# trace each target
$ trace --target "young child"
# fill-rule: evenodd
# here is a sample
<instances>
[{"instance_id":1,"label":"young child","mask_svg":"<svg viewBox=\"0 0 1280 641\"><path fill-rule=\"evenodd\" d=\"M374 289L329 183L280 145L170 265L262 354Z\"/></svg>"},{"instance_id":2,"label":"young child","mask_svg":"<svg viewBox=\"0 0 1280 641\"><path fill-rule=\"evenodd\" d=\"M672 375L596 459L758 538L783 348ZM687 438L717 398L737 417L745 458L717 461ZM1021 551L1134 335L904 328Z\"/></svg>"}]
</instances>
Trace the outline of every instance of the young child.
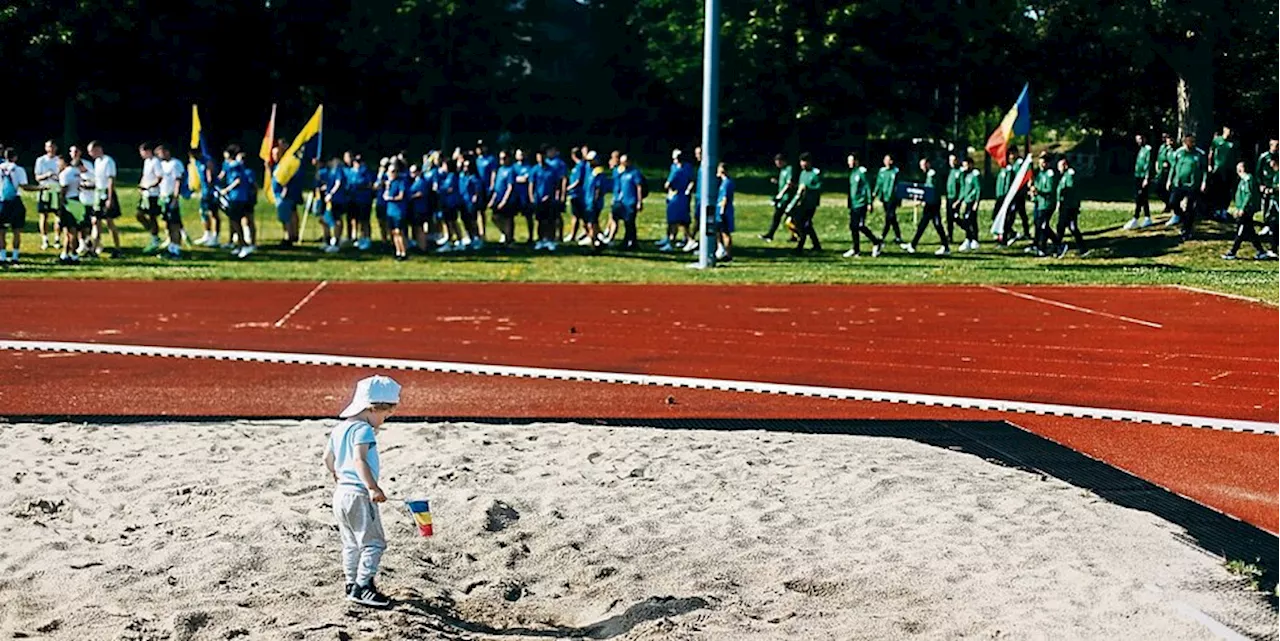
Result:
<instances>
[{"instance_id":1,"label":"young child","mask_svg":"<svg viewBox=\"0 0 1280 641\"><path fill-rule=\"evenodd\" d=\"M717 199L717 208L719 245L716 251L716 259L721 262L732 262L732 234L736 228L734 199L735 191L734 181L728 173L725 163L721 162L717 166L717 176L719 180L719 185Z\"/></svg>"},{"instance_id":2,"label":"young child","mask_svg":"<svg viewBox=\"0 0 1280 641\"><path fill-rule=\"evenodd\" d=\"M381 195L382 200L386 202L386 215L388 223L391 226L395 260L402 261L407 260L407 250L404 232L406 221L412 220L409 214L409 207L421 202L421 197L410 203L410 188L406 181L399 176L399 169L396 163L392 163L387 171L385 179L385 187ZM412 168L414 174L418 174L416 166ZM416 176L415 181L421 181L421 176Z\"/></svg>"},{"instance_id":3,"label":"young child","mask_svg":"<svg viewBox=\"0 0 1280 641\"><path fill-rule=\"evenodd\" d=\"M401 385L387 376L372 376L358 381L352 402L338 415L343 419L331 432L325 447L324 462L336 484L333 499L333 511L340 531L346 599L371 607L384 608L390 605L390 599L379 592L374 583L386 542L377 504L386 502L386 495L379 485L380 460L377 449L376 433L399 404Z\"/></svg>"}]
</instances>

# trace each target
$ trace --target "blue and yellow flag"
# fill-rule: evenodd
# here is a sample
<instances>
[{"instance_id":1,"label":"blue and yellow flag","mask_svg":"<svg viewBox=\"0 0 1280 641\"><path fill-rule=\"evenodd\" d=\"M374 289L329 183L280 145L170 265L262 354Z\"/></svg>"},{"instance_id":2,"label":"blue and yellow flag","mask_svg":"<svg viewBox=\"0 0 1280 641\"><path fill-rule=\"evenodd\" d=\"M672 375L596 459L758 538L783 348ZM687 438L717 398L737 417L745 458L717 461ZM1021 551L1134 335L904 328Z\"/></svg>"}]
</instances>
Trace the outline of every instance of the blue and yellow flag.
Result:
<instances>
[{"instance_id":1,"label":"blue and yellow flag","mask_svg":"<svg viewBox=\"0 0 1280 641\"><path fill-rule=\"evenodd\" d=\"M299 173L311 159L318 157L323 118L323 106L321 105L296 137L291 145L282 155L273 173L274 180L281 185L288 185Z\"/></svg>"},{"instance_id":2,"label":"blue and yellow flag","mask_svg":"<svg viewBox=\"0 0 1280 641\"><path fill-rule=\"evenodd\" d=\"M199 193L203 185L203 168L209 161L209 154L203 134L197 106L192 104L192 130L189 148L188 180L187 185L191 193Z\"/></svg>"}]
</instances>

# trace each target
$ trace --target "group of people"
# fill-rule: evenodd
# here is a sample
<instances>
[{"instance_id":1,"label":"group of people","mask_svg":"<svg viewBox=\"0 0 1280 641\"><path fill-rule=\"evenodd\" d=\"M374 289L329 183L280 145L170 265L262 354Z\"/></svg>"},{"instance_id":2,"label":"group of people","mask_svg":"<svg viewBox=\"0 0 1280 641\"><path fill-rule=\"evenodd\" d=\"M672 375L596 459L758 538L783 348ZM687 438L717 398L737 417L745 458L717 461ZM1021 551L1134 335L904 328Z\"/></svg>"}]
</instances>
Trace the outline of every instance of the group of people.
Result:
<instances>
[{"instance_id":1,"label":"group of people","mask_svg":"<svg viewBox=\"0 0 1280 641\"><path fill-rule=\"evenodd\" d=\"M1244 242L1250 243L1256 251L1255 259L1276 259L1277 216L1280 212L1280 140L1271 138L1267 150L1258 157L1251 171L1248 163L1240 159L1230 127L1223 127L1220 134L1214 137L1207 153L1198 147L1194 135L1184 135L1179 146L1168 132L1162 135L1162 144L1154 151L1141 134L1135 136L1137 151L1134 168L1135 202L1133 217L1123 226L1127 231L1152 226L1150 199L1153 194L1164 204L1163 213L1171 213L1165 227L1182 226L1181 237L1191 239L1196 219L1207 218L1234 223L1236 231L1232 247L1221 258L1233 261ZM1260 231L1256 218L1262 213Z\"/></svg>"}]
</instances>

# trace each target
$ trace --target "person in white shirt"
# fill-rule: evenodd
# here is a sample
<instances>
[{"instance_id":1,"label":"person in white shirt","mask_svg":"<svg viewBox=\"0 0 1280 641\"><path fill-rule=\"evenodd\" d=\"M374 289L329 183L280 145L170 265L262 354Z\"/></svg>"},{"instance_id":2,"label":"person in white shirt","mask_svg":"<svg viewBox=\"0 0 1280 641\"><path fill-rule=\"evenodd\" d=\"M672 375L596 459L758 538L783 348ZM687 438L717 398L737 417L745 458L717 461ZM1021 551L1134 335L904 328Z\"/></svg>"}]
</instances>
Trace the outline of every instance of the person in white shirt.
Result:
<instances>
[{"instance_id":1,"label":"person in white shirt","mask_svg":"<svg viewBox=\"0 0 1280 641\"><path fill-rule=\"evenodd\" d=\"M78 224L79 230L79 240L76 253L82 256L97 257L96 249L91 242L91 228L95 213L96 200L94 186L93 166L83 157L83 151L77 146L73 145L68 148L71 169L75 169L78 173L80 181L78 187L78 199L83 210L83 214Z\"/></svg>"},{"instance_id":2,"label":"person in white shirt","mask_svg":"<svg viewBox=\"0 0 1280 641\"><path fill-rule=\"evenodd\" d=\"M50 218L53 223L54 244L57 245L59 241L57 210L55 203L59 188L58 181L58 150L57 145L53 140L49 140L44 143L45 154L36 159L34 167L35 179L43 188L37 198L37 211L39 215L39 230L41 237L41 249L47 249L49 245L48 233Z\"/></svg>"},{"instance_id":3,"label":"person in white shirt","mask_svg":"<svg viewBox=\"0 0 1280 641\"><path fill-rule=\"evenodd\" d=\"M81 243L80 218L86 217L80 195L81 172L68 156L59 156L59 182L60 188L59 211L60 223L63 235L63 240L59 260L61 264L79 264L80 256L72 248Z\"/></svg>"},{"instance_id":4,"label":"person in white shirt","mask_svg":"<svg viewBox=\"0 0 1280 641\"><path fill-rule=\"evenodd\" d=\"M17 264L19 257L22 229L25 224L25 207L21 199L21 191L38 191L41 187L28 184L28 178L24 168L17 164L18 155L15 149L9 148L0 152L0 205L0 265ZM6 228L13 231L13 247L11 258L6 249Z\"/></svg>"},{"instance_id":5,"label":"person in white shirt","mask_svg":"<svg viewBox=\"0 0 1280 641\"><path fill-rule=\"evenodd\" d=\"M160 159L156 158L148 144L143 143L138 150L143 162L143 167L139 185L140 192L137 219L142 226L151 236L150 243L143 249L144 253L149 254L156 252L159 248L160 244L158 218L159 220L159 185L160 181L159 168Z\"/></svg>"},{"instance_id":6,"label":"person in white shirt","mask_svg":"<svg viewBox=\"0 0 1280 641\"><path fill-rule=\"evenodd\" d=\"M156 148L156 153L159 158L159 169L160 181L158 186L160 215L165 221L169 239L167 255L172 258L180 257L183 227L180 206L180 194L182 182L185 178L185 170L182 162L172 157L169 148L163 144Z\"/></svg>"},{"instance_id":7,"label":"person in white shirt","mask_svg":"<svg viewBox=\"0 0 1280 641\"><path fill-rule=\"evenodd\" d=\"M96 190L93 214L92 241L97 251L102 251L101 226L104 222L111 234L114 245L109 254L112 258L120 258L122 254L119 232L115 222L121 215L116 188L117 167L113 158L104 153L101 142L96 140L89 143L88 152L93 161L93 180Z\"/></svg>"}]
</instances>

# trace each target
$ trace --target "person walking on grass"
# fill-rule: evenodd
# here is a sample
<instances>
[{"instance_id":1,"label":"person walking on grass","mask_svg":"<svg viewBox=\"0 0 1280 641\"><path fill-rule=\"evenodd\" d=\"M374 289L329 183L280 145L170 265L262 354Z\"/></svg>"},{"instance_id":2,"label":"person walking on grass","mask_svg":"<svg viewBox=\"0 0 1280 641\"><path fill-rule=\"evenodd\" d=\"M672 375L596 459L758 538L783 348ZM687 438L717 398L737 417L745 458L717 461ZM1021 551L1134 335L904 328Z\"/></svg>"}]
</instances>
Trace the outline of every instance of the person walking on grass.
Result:
<instances>
[{"instance_id":1,"label":"person walking on grass","mask_svg":"<svg viewBox=\"0 0 1280 641\"><path fill-rule=\"evenodd\" d=\"M666 191L666 235L657 243L660 252L672 252L682 248L690 242L691 206L691 195L696 185L692 165L684 161L683 152L677 149L672 151L672 163L664 187Z\"/></svg>"},{"instance_id":2,"label":"person walking on grass","mask_svg":"<svg viewBox=\"0 0 1280 641\"><path fill-rule=\"evenodd\" d=\"M1142 134L1136 134L1135 139L1137 146L1134 170L1135 196L1135 203L1133 216L1124 226L1125 230L1149 227L1152 223L1149 201L1151 184L1156 174L1156 170L1151 147L1146 143L1145 138Z\"/></svg>"},{"instance_id":3,"label":"person walking on grass","mask_svg":"<svg viewBox=\"0 0 1280 641\"><path fill-rule=\"evenodd\" d=\"M1178 148L1172 135L1168 133L1162 133L1162 143L1156 153L1155 166L1155 188L1163 205L1161 214L1171 213L1171 200L1167 185L1170 173L1172 156Z\"/></svg>"},{"instance_id":4,"label":"person walking on grass","mask_svg":"<svg viewBox=\"0 0 1280 641\"><path fill-rule=\"evenodd\" d=\"M773 207L773 214L768 231L759 237L766 242L773 242L774 235L784 220L787 208L795 193L797 185L794 169L783 154L779 153L774 156L774 165L779 172L777 177L771 179L771 183L776 185L776 192L771 200ZM792 243L797 240L792 233Z\"/></svg>"},{"instance_id":5,"label":"person walking on grass","mask_svg":"<svg viewBox=\"0 0 1280 641\"><path fill-rule=\"evenodd\" d=\"M716 252L716 259L721 262L732 262L732 235L736 228L736 215L734 202L735 192L735 183L728 173L725 163L721 162L717 166L718 189L717 204L718 238L718 246Z\"/></svg>"},{"instance_id":6,"label":"person walking on grass","mask_svg":"<svg viewBox=\"0 0 1280 641\"><path fill-rule=\"evenodd\" d=\"M254 174L245 164L246 155L238 145L230 145L226 153L229 162L224 163L224 186L221 190L222 195L228 199L228 221L234 237L239 237L241 245L232 247L233 255L241 259L246 258L256 250L255 243L257 237L256 222L253 210L257 190L254 181Z\"/></svg>"},{"instance_id":7,"label":"person walking on grass","mask_svg":"<svg viewBox=\"0 0 1280 641\"><path fill-rule=\"evenodd\" d=\"M76 166L69 156L60 156L58 165L60 192L58 202L60 225L63 235L62 247L59 257L59 263L65 265L80 265L80 256L75 247L83 243L81 231L82 222L87 227L89 216L80 196L82 178L80 168Z\"/></svg>"},{"instance_id":8,"label":"person walking on grass","mask_svg":"<svg viewBox=\"0 0 1280 641\"><path fill-rule=\"evenodd\" d=\"M1059 177L1052 166L1048 152L1041 152L1038 158L1039 168L1031 187L1031 194L1034 199L1033 222L1035 229L1033 244L1024 251L1042 257L1047 256L1050 249L1059 245L1060 241L1052 229L1053 215L1057 206L1057 184Z\"/></svg>"},{"instance_id":9,"label":"person walking on grass","mask_svg":"<svg viewBox=\"0 0 1280 641\"><path fill-rule=\"evenodd\" d=\"M1008 156L1007 164L998 174L996 184L996 196L993 209L993 217L998 216L999 210L1011 189L1017 189L1005 215L1004 225L998 242L1007 246L1011 246L1019 240L1031 237L1026 209L1026 197L1025 180L1023 185L1014 186L1013 182L1017 177L1017 173L1021 163L1016 150L1010 148ZM1015 234L1015 215L1021 222L1022 232Z\"/></svg>"},{"instance_id":10,"label":"person walking on grass","mask_svg":"<svg viewBox=\"0 0 1280 641\"><path fill-rule=\"evenodd\" d=\"M1181 223L1183 228L1181 236L1185 240L1191 240L1197 213L1203 205L1203 200L1207 185L1208 163L1206 155L1196 147L1196 139L1194 135L1188 134L1183 137L1183 145L1169 157L1170 173L1166 187L1170 194L1170 204L1173 214L1164 226L1173 227Z\"/></svg>"},{"instance_id":11,"label":"person walking on grass","mask_svg":"<svg viewBox=\"0 0 1280 641\"><path fill-rule=\"evenodd\" d=\"M170 150L163 144L155 149L160 161L159 168L161 178L159 186L159 200L160 216L165 222L169 241L165 255L174 259L180 258L180 250L182 243L183 224L180 206L180 192L185 176L185 170L182 162L172 157Z\"/></svg>"},{"instance_id":12,"label":"person walking on grass","mask_svg":"<svg viewBox=\"0 0 1280 641\"><path fill-rule=\"evenodd\" d=\"M927 157L920 159L919 166L923 175L923 182L925 191L922 215L911 242L901 245L902 249L910 254L914 254L926 229L932 224L939 238L941 246L935 251L935 255L946 255L950 253L949 242L942 218L941 207L942 193L945 188L943 184L944 178L940 173L931 166L931 162Z\"/></svg>"},{"instance_id":13,"label":"person walking on grass","mask_svg":"<svg viewBox=\"0 0 1280 641\"><path fill-rule=\"evenodd\" d=\"M901 245L903 240L896 212L901 203L896 194L897 181L899 170L895 165L895 161L892 155L886 154L882 160L882 166L877 172L871 205L868 211L873 211L876 199L881 203L884 214L884 221L881 236L884 241L888 242L889 232L892 228L895 244Z\"/></svg>"},{"instance_id":14,"label":"person walking on grass","mask_svg":"<svg viewBox=\"0 0 1280 641\"><path fill-rule=\"evenodd\" d=\"M639 170L631 166L629 156L623 153L619 159L619 171L614 183L614 197L612 207L612 216L623 229L623 242L621 248L625 250L638 250L637 230L636 223L638 215L644 209L644 202L641 183L642 177Z\"/></svg>"},{"instance_id":15,"label":"person walking on grass","mask_svg":"<svg viewBox=\"0 0 1280 641\"><path fill-rule=\"evenodd\" d=\"M948 242L953 241L955 237L955 226L961 214L962 207L961 200L961 192L964 175L959 156L954 153L948 155L948 171L946 179L946 226Z\"/></svg>"},{"instance_id":16,"label":"person walking on grass","mask_svg":"<svg viewBox=\"0 0 1280 641\"><path fill-rule=\"evenodd\" d=\"M1085 242L1078 223L1081 207L1081 201L1075 181L1076 173L1065 156L1058 160L1058 167L1059 179L1057 185L1057 201L1059 210L1056 236L1059 240L1061 245L1057 253L1058 258L1065 257L1069 247L1066 241L1066 234L1069 230L1076 243L1076 248L1080 257L1086 257L1090 252L1085 246Z\"/></svg>"},{"instance_id":17,"label":"person walking on grass","mask_svg":"<svg viewBox=\"0 0 1280 641\"><path fill-rule=\"evenodd\" d=\"M351 403L338 415L342 420L331 432L326 443L323 459L327 470L336 484L332 504L341 542L341 555L345 586L345 598L350 601L375 608L386 608L391 601L377 589L375 579L387 545L378 505L387 501L386 494L379 484L380 460L377 444L377 434L400 402L401 385L387 376L373 376L358 381Z\"/></svg>"},{"instance_id":18,"label":"person walking on grass","mask_svg":"<svg viewBox=\"0 0 1280 641\"><path fill-rule=\"evenodd\" d=\"M143 164L139 187L140 194L136 218L142 226L144 230L150 234L150 240L143 250L143 254L152 254L158 251L160 247L159 226L159 185L160 181L159 168L159 159L155 157L151 148L147 143L143 143L138 150Z\"/></svg>"},{"instance_id":19,"label":"person walking on grass","mask_svg":"<svg viewBox=\"0 0 1280 641\"><path fill-rule=\"evenodd\" d=\"M15 149L9 148L0 151L0 265L16 265L19 260L21 241L21 234L26 218L26 210L21 198L21 191L41 191L44 187L29 184L25 169L18 164L18 155ZM13 247L11 252L6 251L5 229L12 231Z\"/></svg>"},{"instance_id":20,"label":"person walking on grass","mask_svg":"<svg viewBox=\"0 0 1280 641\"><path fill-rule=\"evenodd\" d=\"M1254 227L1254 217L1261 207L1260 191L1257 177L1248 173L1245 162L1238 162L1236 169L1239 180L1234 197L1237 231L1231 249L1221 257L1226 260L1235 260L1239 249L1244 242L1250 242L1256 251L1255 259L1260 260L1276 258L1276 254L1263 246Z\"/></svg>"},{"instance_id":21,"label":"person walking on grass","mask_svg":"<svg viewBox=\"0 0 1280 641\"><path fill-rule=\"evenodd\" d=\"M812 156L808 153L802 153L799 160L801 169L796 192L787 210L795 225L798 242L793 252L797 254L803 253L806 242L811 240L813 251L821 251L821 244L813 225L813 220L820 202L822 185L821 171L813 163Z\"/></svg>"},{"instance_id":22,"label":"person walking on grass","mask_svg":"<svg viewBox=\"0 0 1280 641\"><path fill-rule=\"evenodd\" d=\"M959 248L960 252L975 251L979 248L979 241L978 214L981 196L981 173L974 165L972 158L966 156L962 162L961 193L960 191L961 208L959 212L959 221L966 238Z\"/></svg>"},{"instance_id":23,"label":"person walking on grass","mask_svg":"<svg viewBox=\"0 0 1280 641\"><path fill-rule=\"evenodd\" d=\"M852 247L842 255L847 258L861 256L860 247L860 237L865 234L872 244L871 257L878 257L883 248L883 241L875 235L867 225L866 218L872 202L872 191L866 169L861 166L858 154L856 152L848 154L847 161L850 170L847 206L849 210L849 226Z\"/></svg>"}]
</instances>

